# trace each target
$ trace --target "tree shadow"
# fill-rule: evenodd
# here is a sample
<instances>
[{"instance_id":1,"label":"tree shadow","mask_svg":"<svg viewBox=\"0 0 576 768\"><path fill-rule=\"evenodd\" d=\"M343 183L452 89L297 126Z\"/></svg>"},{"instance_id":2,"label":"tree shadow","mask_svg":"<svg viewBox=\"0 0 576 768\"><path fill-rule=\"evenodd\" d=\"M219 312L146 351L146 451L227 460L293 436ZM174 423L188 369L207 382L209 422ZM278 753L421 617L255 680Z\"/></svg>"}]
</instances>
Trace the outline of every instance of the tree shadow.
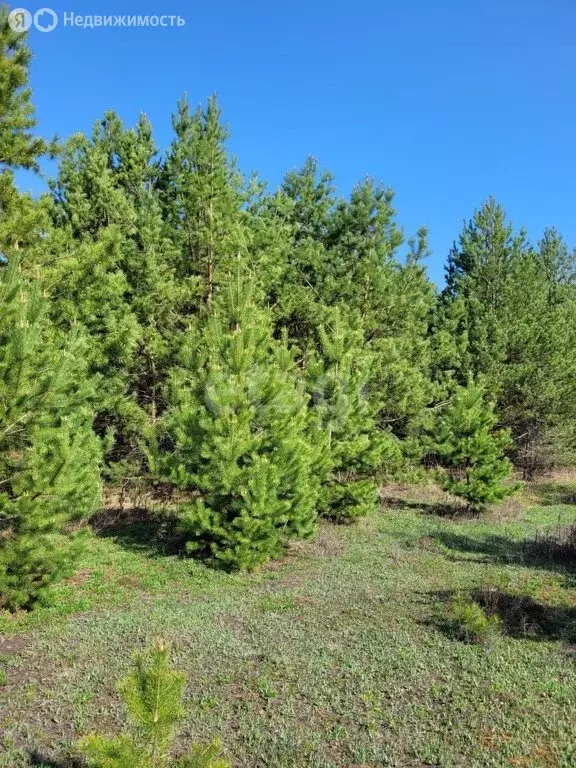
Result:
<instances>
[{"instance_id":1,"label":"tree shadow","mask_svg":"<svg viewBox=\"0 0 576 768\"><path fill-rule=\"evenodd\" d=\"M564 640L568 642L576 642L576 606L550 605L538 602L531 597L506 593L498 589L484 589L472 591L471 598L485 610L488 616L496 615L502 623L503 630L506 635L517 638L526 637L545 640Z\"/></svg>"},{"instance_id":2,"label":"tree shadow","mask_svg":"<svg viewBox=\"0 0 576 768\"><path fill-rule=\"evenodd\" d=\"M468 512L465 506L457 502L421 501L408 501L395 497L382 497L381 504L385 507L398 510L409 509L417 511L423 514L432 516L462 520L475 518L479 515L472 514Z\"/></svg>"},{"instance_id":3,"label":"tree shadow","mask_svg":"<svg viewBox=\"0 0 576 768\"><path fill-rule=\"evenodd\" d=\"M538 495L540 504L544 506L569 505L576 505L576 487L574 484L553 482L542 482L534 485L534 492Z\"/></svg>"},{"instance_id":4,"label":"tree shadow","mask_svg":"<svg viewBox=\"0 0 576 768\"><path fill-rule=\"evenodd\" d=\"M192 554L186 549L187 537L178 531L178 520L174 514L153 512L146 509L123 509L119 508L106 510L97 514L90 522L95 534L99 537L113 540L124 549L139 553L151 558L176 556L191 558L213 570L230 571L230 567L212 557L209 548L199 549Z\"/></svg>"},{"instance_id":5,"label":"tree shadow","mask_svg":"<svg viewBox=\"0 0 576 768\"><path fill-rule=\"evenodd\" d=\"M69 756L69 757L56 758L38 750L34 750L29 753L29 765L38 768L86 768L86 763L79 758Z\"/></svg>"},{"instance_id":6,"label":"tree shadow","mask_svg":"<svg viewBox=\"0 0 576 768\"><path fill-rule=\"evenodd\" d=\"M481 538L471 537L454 530L437 531L433 534L436 539L450 549L468 553L475 553L486 556L476 562L485 562L487 558L495 563L514 564L551 570L557 570L568 573L576 572L576 525L565 525L545 529L534 536L519 540L513 539L502 535L494 534Z\"/></svg>"},{"instance_id":7,"label":"tree shadow","mask_svg":"<svg viewBox=\"0 0 576 768\"><path fill-rule=\"evenodd\" d=\"M151 557L176 555L185 554L185 542L182 536L177 532L177 522L174 516L163 514L153 513L145 509L109 509L99 513L91 521L91 525L97 536L113 540L126 549L138 552Z\"/></svg>"},{"instance_id":8,"label":"tree shadow","mask_svg":"<svg viewBox=\"0 0 576 768\"><path fill-rule=\"evenodd\" d=\"M550 605L541 603L528 596L508 593L496 588L485 588L469 591L465 596L482 608L487 617L496 617L499 621L499 627L502 634L517 639L527 639L547 641L559 640L573 645L576 641L576 606ZM448 636L454 639L454 632L444 612L427 621ZM462 593L444 592L429 593L427 597L447 608L454 597L462 597Z\"/></svg>"}]
</instances>

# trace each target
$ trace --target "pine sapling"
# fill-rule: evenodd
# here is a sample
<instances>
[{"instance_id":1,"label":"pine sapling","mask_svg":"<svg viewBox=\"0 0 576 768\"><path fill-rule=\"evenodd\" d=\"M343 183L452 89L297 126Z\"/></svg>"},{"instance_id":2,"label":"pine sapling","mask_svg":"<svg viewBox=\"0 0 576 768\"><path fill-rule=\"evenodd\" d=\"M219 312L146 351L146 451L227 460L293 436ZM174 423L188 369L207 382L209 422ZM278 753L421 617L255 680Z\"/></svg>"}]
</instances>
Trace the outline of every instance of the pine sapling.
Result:
<instances>
[{"instance_id":1,"label":"pine sapling","mask_svg":"<svg viewBox=\"0 0 576 768\"><path fill-rule=\"evenodd\" d=\"M504 453L512 445L508 432L495 429L497 421L492 404L485 403L482 390L472 385L457 393L452 403L439 418L434 451L440 456L444 466L438 474L443 489L466 500L468 511L478 513L488 504L499 501L514 493L518 486L508 482L513 466Z\"/></svg>"},{"instance_id":2,"label":"pine sapling","mask_svg":"<svg viewBox=\"0 0 576 768\"><path fill-rule=\"evenodd\" d=\"M172 753L178 726L185 714L182 701L186 679L185 675L172 669L170 665L170 645L160 640L155 642L148 652L135 654L131 672L119 683L119 691L127 707L129 727L126 732L112 738L92 734L80 742L79 751L86 759L90 768L230 768L230 764L219 757L221 749L217 740L207 745L193 744L185 756L173 758Z\"/></svg>"}]
</instances>

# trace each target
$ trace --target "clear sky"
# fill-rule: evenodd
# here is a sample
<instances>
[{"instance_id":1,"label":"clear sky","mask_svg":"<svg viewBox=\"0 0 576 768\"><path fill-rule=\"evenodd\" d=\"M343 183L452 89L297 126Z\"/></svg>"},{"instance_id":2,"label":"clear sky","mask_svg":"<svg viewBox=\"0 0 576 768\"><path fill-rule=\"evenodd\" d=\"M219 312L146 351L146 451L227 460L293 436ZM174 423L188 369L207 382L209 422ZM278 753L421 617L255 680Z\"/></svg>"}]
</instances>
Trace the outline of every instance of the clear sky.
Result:
<instances>
[{"instance_id":1,"label":"clear sky","mask_svg":"<svg viewBox=\"0 0 576 768\"><path fill-rule=\"evenodd\" d=\"M35 55L31 79L42 133L64 136L78 130L89 131L94 120L112 107L131 125L142 110L150 117L161 149L170 141L170 113L185 90L194 104L217 92L232 134L230 145L245 172L256 170L275 187L286 170L301 165L309 153L334 172L340 193L347 194L354 182L368 175L395 189L399 222L410 235L423 223L429 227L433 254L429 262L430 276L441 282L445 257L463 222L490 193L498 197L517 225L524 224L532 238L538 238L546 225L557 225L571 245L576 245L576 0L357 0L345 3L327 0L184 2L180 0L76 0L46 0L60 15L60 25L48 34L32 29L29 40ZM81 29L62 26L63 12L82 14L179 14L187 20L184 28L148 29L126 28ZM22 0L32 13L40 7Z\"/></svg>"}]
</instances>

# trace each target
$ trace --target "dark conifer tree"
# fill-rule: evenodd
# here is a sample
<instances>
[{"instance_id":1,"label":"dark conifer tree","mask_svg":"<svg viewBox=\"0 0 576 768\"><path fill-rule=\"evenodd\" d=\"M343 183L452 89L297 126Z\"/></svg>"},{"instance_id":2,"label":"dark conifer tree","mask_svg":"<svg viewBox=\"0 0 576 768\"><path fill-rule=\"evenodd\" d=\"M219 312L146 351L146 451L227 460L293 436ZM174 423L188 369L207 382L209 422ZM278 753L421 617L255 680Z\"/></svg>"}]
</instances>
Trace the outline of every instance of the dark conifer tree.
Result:
<instances>
[{"instance_id":1,"label":"dark conifer tree","mask_svg":"<svg viewBox=\"0 0 576 768\"><path fill-rule=\"evenodd\" d=\"M576 349L574 345L574 315L576 307L574 289L575 260L556 232L549 230L537 249L529 247L523 232L515 233L501 206L491 199L486 202L465 228L449 259L446 288L439 303L433 336L434 368L438 383L448 393L459 383L465 383L470 375L477 377L495 403L502 425L510 429L515 445L513 459L528 477L557 463L569 462L574 443L574 399L573 374Z\"/></svg>"},{"instance_id":2,"label":"dark conifer tree","mask_svg":"<svg viewBox=\"0 0 576 768\"><path fill-rule=\"evenodd\" d=\"M163 216L170 230L178 250L177 277L188 281L191 288L190 309L193 313L211 304L219 279L229 271L238 253L246 249L246 235L243 224L241 182L233 161L229 158L226 148L228 133L221 121L221 111L215 98L211 98L206 108L199 107L193 114L186 99L179 102L177 111L173 118L174 138L162 168L160 183Z\"/></svg>"}]
</instances>

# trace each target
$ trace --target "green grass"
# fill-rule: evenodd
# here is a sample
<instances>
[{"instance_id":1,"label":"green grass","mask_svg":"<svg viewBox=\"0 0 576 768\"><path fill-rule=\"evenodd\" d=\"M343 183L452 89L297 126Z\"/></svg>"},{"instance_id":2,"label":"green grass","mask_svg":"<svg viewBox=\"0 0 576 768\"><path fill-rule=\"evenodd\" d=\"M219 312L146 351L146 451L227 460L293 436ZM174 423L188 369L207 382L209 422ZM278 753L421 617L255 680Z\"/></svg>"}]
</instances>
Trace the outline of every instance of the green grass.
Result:
<instances>
[{"instance_id":1,"label":"green grass","mask_svg":"<svg viewBox=\"0 0 576 768\"><path fill-rule=\"evenodd\" d=\"M296 546L283 561L252 575L230 575L148 546L143 524L107 537L94 535L75 579L53 590L47 603L29 615L1 618L0 665L7 681L0 688L0 766L64 766L69 744L93 729L114 733L124 717L114 686L129 666L131 652L159 635L173 641L175 665L188 674L187 721L182 741L221 738L234 765L244 768L270 767L473 766L576 766L576 663L572 644L576 637L576 569L552 552L524 544L549 527L576 521L576 506L568 504L497 510L486 519L461 521L434 516L413 501L405 508L384 509L351 527L323 526L316 542ZM489 610L500 613L501 629L485 644L467 643L450 636L436 619L440 605L460 594L488 596Z\"/></svg>"}]
</instances>

